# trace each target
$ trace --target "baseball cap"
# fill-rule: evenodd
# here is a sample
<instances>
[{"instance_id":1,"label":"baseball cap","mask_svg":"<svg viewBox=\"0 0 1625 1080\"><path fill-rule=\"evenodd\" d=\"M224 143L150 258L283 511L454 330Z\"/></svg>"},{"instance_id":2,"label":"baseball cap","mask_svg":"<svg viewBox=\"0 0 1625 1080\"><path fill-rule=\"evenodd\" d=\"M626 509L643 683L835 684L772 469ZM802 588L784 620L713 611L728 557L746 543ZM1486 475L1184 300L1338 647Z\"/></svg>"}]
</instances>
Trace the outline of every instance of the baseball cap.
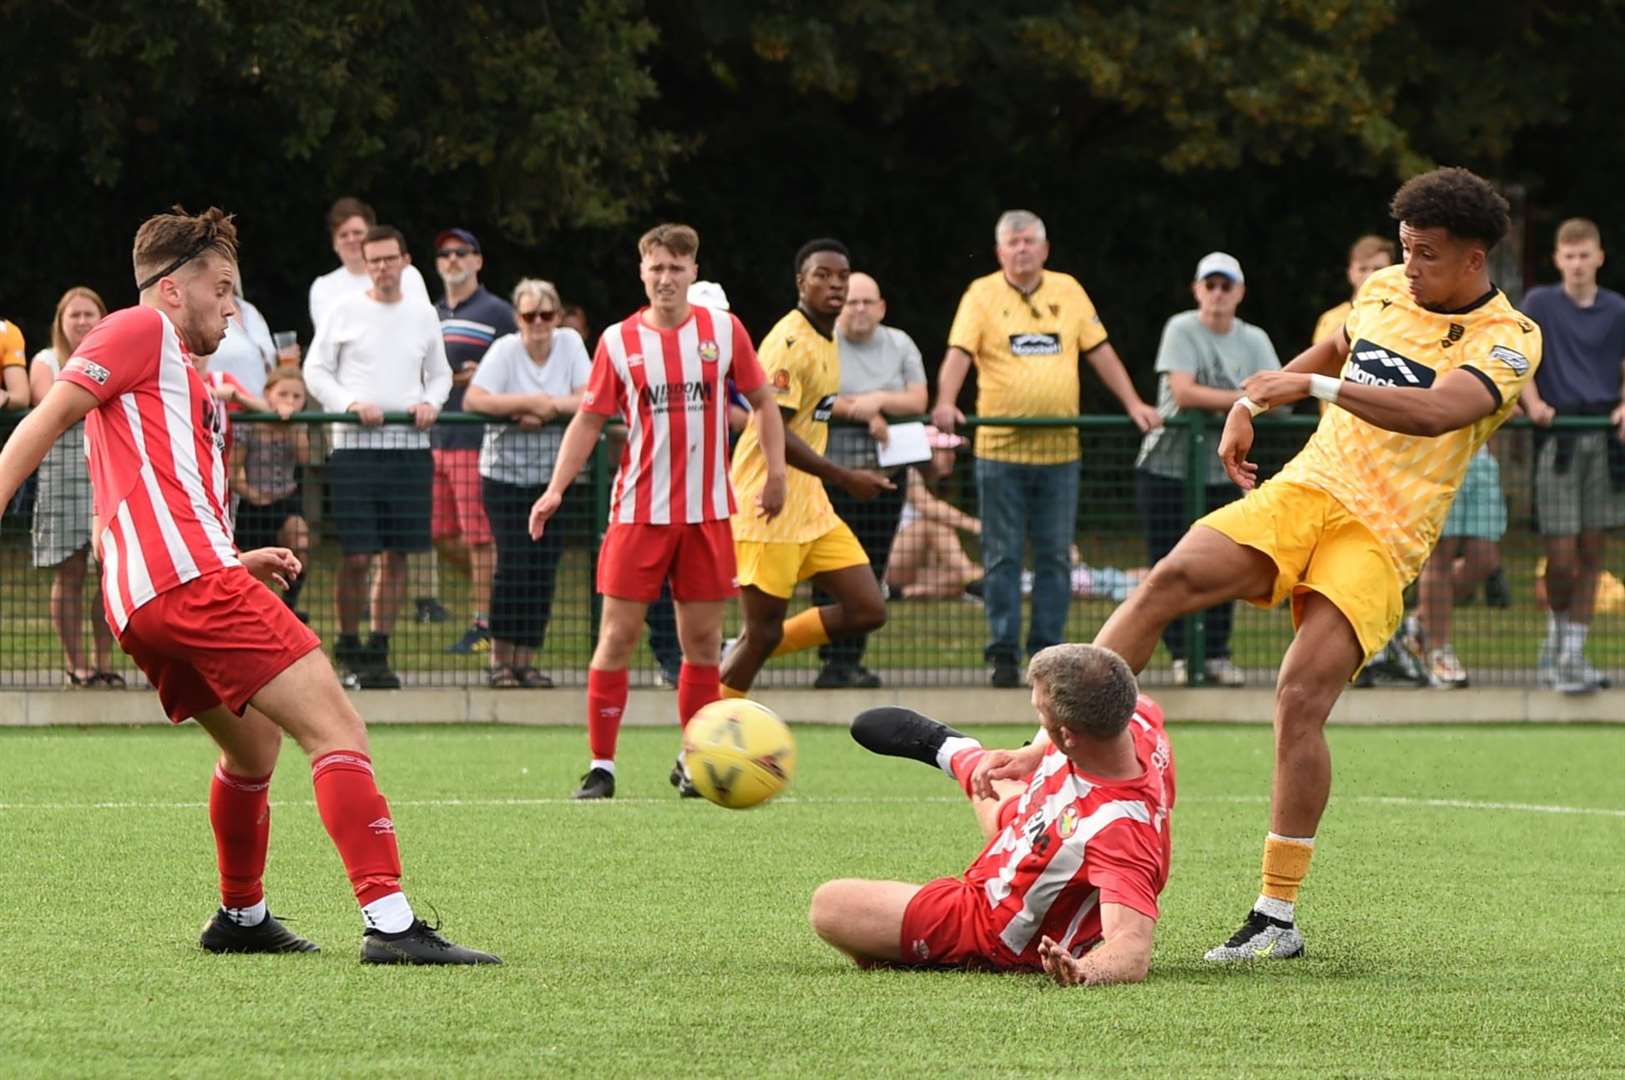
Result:
<instances>
[{"instance_id":1,"label":"baseball cap","mask_svg":"<svg viewBox=\"0 0 1625 1080\"><path fill-rule=\"evenodd\" d=\"M477 237L471 232L462 228L449 228L438 233L435 239L435 247L437 251L445 244L448 239L456 239L467 245L476 253L481 253L481 246Z\"/></svg>"},{"instance_id":2,"label":"baseball cap","mask_svg":"<svg viewBox=\"0 0 1625 1080\"><path fill-rule=\"evenodd\" d=\"M688 289L687 299L690 304L721 309L725 311L730 310L728 298L722 286L717 282L701 280L693 283Z\"/></svg>"},{"instance_id":3,"label":"baseball cap","mask_svg":"<svg viewBox=\"0 0 1625 1080\"><path fill-rule=\"evenodd\" d=\"M1203 256L1197 266L1194 280L1199 281L1211 275L1223 276L1238 284L1244 283L1244 276L1238 260L1228 253L1216 251Z\"/></svg>"}]
</instances>

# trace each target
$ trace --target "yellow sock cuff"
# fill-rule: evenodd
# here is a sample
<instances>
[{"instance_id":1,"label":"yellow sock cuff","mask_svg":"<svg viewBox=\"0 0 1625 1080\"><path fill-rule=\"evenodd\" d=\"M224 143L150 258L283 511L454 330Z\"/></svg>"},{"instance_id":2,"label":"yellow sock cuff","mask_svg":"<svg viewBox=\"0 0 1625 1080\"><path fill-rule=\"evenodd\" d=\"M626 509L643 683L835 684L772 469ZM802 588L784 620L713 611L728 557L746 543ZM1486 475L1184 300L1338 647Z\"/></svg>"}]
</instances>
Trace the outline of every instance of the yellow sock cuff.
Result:
<instances>
[{"instance_id":1,"label":"yellow sock cuff","mask_svg":"<svg viewBox=\"0 0 1625 1080\"><path fill-rule=\"evenodd\" d=\"M747 697L747 691L739 690L722 683L720 687L721 698L726 699L742 699Z\"/></svg>"},{"instance_id":2,"label":"yellow sock cuff","mask_svg":"<svg viewBox=\"0 0 1625 1080\"><path fill-rule=\"evenodd\" d=\"M823 622L819 609L813 606L784 621L782 640L769 655L777 657L827 644L831 640Z\"/></svg>"},{"instance_id":3,"label":"yellow sock cuff","mask_svg":"<svg viewBox=\"0 0 1625 1080\"><path fill-rule=\"evenodd\" d=\"M1266 838L1262 866L1262 880L1261 895L1293 904L1297 901L1299 889L1308 872L1313 852L1312 840L1280 837L1272 834Z\"/></svg>"}]
</instances>

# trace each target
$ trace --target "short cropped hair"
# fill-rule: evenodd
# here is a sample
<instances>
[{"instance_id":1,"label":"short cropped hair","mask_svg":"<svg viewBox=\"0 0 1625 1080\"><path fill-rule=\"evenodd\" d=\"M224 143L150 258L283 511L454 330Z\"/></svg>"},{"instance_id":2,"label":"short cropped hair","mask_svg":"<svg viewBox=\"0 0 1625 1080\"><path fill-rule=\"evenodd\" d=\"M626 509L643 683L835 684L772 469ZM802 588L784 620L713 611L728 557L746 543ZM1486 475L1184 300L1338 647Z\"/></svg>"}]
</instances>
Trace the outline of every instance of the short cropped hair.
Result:
<instances>
[{"instance_id":1,"label":"short cropped hair","mask_svg":"<svg viewBox=\"0 0 1625 1080\"><path fill-rule=\"evenodd\" d=\"M1565 220L1560 224L1556 233L1556 245L1560 246L1584 243L1589 241L1601 246L1600 230L1594 222L1588 219L1575 217Z\"/></svg>"},{"instance_id":2,"label":"short cropped hair","mask_svg":"<svg viewBox=\"0 0 1625 1080\"><path fill-rule=\"evenodd\" d=\"M1396 257L1396 247L1393 239L1373 234L1366 234L1357 239L1350 249L1348 260L1350 264L1362 261L1378 253L1385 254L1391 263Z\"/></svg>"},{"instance_id":3,"label":"short cropped hair","mask_svg":"<svg viewBox=\"0 0 1625 1080\"><path fill-rule=\"evenodd\" d=\"M995 227L995 241L996 245L1007 234L1032 228L1036 229L1040 242L1048 238L1044 222L1035 214L1026 210L1016 209L1004 212L997 221Z\"/></svg>"},{"instance_id":4,"label":"short cropped hair","mask_svg":"<svg viewBox=\"0 0 1625 1080\"><path fill-rule=\"evenodd\" d=\"M688 225L676 223L663 223L649 230L638 240L638 249L640 256L647 256L654 247L661 247L675 255L691 257L697 259L700 241L697 231Z\"/></svg>"},{"instance_id":5,"label":"short cropped hair","mask_svg":"<svg viewBox=\"0 0 1625 1080\"><path fill-rule=\"evenodd\" d=\"M808 260L812 255L822 252L833 252L850 261L850 252L842 242L833 238L825 237L807 241L797 251L795 256L794 271L798 275L802 273Z\"/></svg>"},{"instance_id":6,"label":"short cropped hair","mask_svg":"<svg viewBox=\"0 0 1625 1080\"><path fill-rule=\"evenodd\" d=\"M142 224L135 237L132 255L135 277L138 283L151 283L152 275L176 271L193 259L211 252L219 253L235 263L237 256L237 234L232 215L214 206L197 215L191 215L177 204L170 213L155 215Z\"/></svg>"},{"instance_id":7,"label":"short cropped hair","mask_svg":"<svg viewBox=\"0 0 1625 1080\"><path fill-rule=\"evenodd\" d=\"M370 205L358 198L351 196L338 198L331 206L326 215L327 226L330 234L335 233L342 224L354 217L361 217L369 228L376 224L376 213Z\"/></svg>"},{"instance_id":8,"label":"short cropped hair","mask_svg":"<svg viewBox=\"0 0 1625 1080\"><path fill-rule=\"evenodd\" d=\"M565 312L558 291L553 283L542 279L523 278L515 286L511 295L511 305L517 310L521 296L535 296L539 306L545 300L550 301L554 311L561 315Z\"/></svg>"},{"instance_id":9,"label":"short cropped hair","mask_svg":"<svg viewBox=\"0 0 1625 1080\"><path fill-rule=\"evenodd\" d=\"M400 253L404 255L408 253L407 243L403 233L395 226L374 224L368 230L363 240L363 247L368 244L385 241L393 239L397 242Z\"/></svg>"},{"instance_id":10,"label":"short cropped hair","mask_svg":"<svg viewBox=\"0 0 1625 1080\"><path fill-rule=\"evenodd\" d=\"M1501 241L1510 227L1510 209L1506 200L1484 179L1464 168L1444 167L1411 178L1398 189L1391 203L1391 216L1415 229L1443 228L1455 238L1479 241L1488 251Z\"/></svg>"},{"instance_id":11,"label":"short cropped hair","mask_svg":"<svg viewBox=\"0 0 1625 1080\"><path fill-rule=\"evenodd\" d=\"M1046 647L1033 656L1029 664L1029 680L1043 686L1055 721L1072 732L1097 739L1111 738L1123 732L1133 715L1138 697L1138 685L1132 670L1118 654L1105 648L1087 644L1070 643Z\"/></svg>"}]
</instances>

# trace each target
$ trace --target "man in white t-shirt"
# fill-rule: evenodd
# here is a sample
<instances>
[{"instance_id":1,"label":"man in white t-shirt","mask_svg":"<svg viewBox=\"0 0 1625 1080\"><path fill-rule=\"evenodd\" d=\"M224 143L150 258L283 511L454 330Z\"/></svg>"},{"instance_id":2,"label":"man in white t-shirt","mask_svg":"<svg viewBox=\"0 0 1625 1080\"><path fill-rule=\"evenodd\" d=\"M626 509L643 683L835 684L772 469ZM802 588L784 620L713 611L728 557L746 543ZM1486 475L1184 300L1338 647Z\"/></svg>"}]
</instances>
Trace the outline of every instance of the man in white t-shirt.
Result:
<instances>
[{"instance_id":1,"label":"man in white t-shirt","mask_svg":"<svg viewBox=\"0 0 1625 1080\"><path fill-rule=\"evenodd\" d=\"M372 288L339 301L321 320L304 370L308 389L328 412L356 412L363 426L335 425L329 467L334 521L344 559L336 587L340 634L334 655L361 688L397 688L401 680L389 667L389 639L404 592L407 553L429 550L433 468L428 433L451 389L451 376L437 314L426 297L406 296L401 283L410 264L403 235L391 226L373 226L364 237L361 250ZM378 563L370 600L371 634L364 646L358 636L369 568L376 556ZM409 412L417 430L380 427L388 412Z\"/></svg>"},{"instance_id":2,"label":"man in white t-shirt","mask_svg":"<svg viewBox=\"0 0 1625 1080\"><path fill-rule=\"evenodd\" d=\"M309 311L313 328L319 330L324 316L339 301L349 296L368 291L373 285L362 255L362 245L368 231L376 225L376 215L372 207L358 198L348 196L335 200L326 217L333 250L342 262L340 266L314 280L309 289ZM400 287L405 296L429 301L429 297L421 273L408 263L400 275Z\"/></svg>"}]
</instances>

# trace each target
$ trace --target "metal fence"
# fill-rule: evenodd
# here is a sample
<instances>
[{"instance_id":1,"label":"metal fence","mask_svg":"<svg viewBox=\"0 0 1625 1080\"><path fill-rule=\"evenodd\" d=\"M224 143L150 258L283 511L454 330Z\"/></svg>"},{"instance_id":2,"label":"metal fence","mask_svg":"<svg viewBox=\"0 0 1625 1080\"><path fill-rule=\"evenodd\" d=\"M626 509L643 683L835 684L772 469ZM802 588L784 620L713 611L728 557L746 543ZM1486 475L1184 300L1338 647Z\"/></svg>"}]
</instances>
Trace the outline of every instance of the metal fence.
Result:
<instances>
[{"instance_id":1,"label":"metal fence","mask_svg":"<svg viewBox=\"0 0 1625 1080\"><path fill-rule=\"evenodd\" d=\"M303 413L289 421L254 415L234 416L232 485L241 547L280 543L301 550L308 570L289 603L318 632L334 661L364 685L380 659L404 686L484 685L493 670L522 660L557 686L582 686L596 636L595 566L618 448L612 428L539 546L523 535L525 517L547 474L482 476L479 449L422 450L401 417L372 432L378 446L362 451L335 444L333 416ZM860 646L842 643L769 662L756 685L850 685L853 671L893 686L987 685L988 650L1009 627L990 628L988 593L1010 585L986 576L979 517L1010 512L997 499L1032 480L1018 468L982 477L989 503L978 500L977 460L966 447L946 474L927 481L919 470L896 470L897 491L866 504L834 491L836 506L865 544L889 588L888 623ZM1219 436L1216 421L1176 423L1142 462L1142 436L1122 417L1086 417L1046 424L969 423L989 455L1064 460L1081 448L1073 467L1051 471L1063 479L1045 511L1064 514L1073 481L1077 508L1064 570L1031 550L1020 564L1021 614L1015 648L1031 644L1035 590L1042 618L1063 618L1062 640L1087 640L1194 517L1235 494L1210 465ZM70 432L0 522L0 688L146 684L102 627L82 446ZM1518 423L1499 434L1473 470L1478 489L1459 511L1423 616L1437 645L1440 597L1447 597L1448 641L1474 685L1533 686L1548 623L1537 569L1544 547L1534 523L1535 457L1547 435ZM1145 676L1146 683L1235 681L1267 685L1291 636L1290 615L1237 603L1196 616L1169 632ZM1591 662L1617 683L1625 676L1625 597L1617 547L1605 562L1587 649ZM679 655L670 605L651 607L648 633L634 665L634 686L674 679ZM1300 448L1317 422L1312 415L1260 420L1254 456L1268 477ZM1566 438L1605 432L1603 420L1564 419L1556 430ZM444 430L488 423L482 417L447 415L438 422ZM1217 680L1212 664L1227 658L1234 671ZM813 601L804 584L791 610ZM1065 597L1054 596L1059 571L1065 574Z\"/></svg>"}]
</instances>

